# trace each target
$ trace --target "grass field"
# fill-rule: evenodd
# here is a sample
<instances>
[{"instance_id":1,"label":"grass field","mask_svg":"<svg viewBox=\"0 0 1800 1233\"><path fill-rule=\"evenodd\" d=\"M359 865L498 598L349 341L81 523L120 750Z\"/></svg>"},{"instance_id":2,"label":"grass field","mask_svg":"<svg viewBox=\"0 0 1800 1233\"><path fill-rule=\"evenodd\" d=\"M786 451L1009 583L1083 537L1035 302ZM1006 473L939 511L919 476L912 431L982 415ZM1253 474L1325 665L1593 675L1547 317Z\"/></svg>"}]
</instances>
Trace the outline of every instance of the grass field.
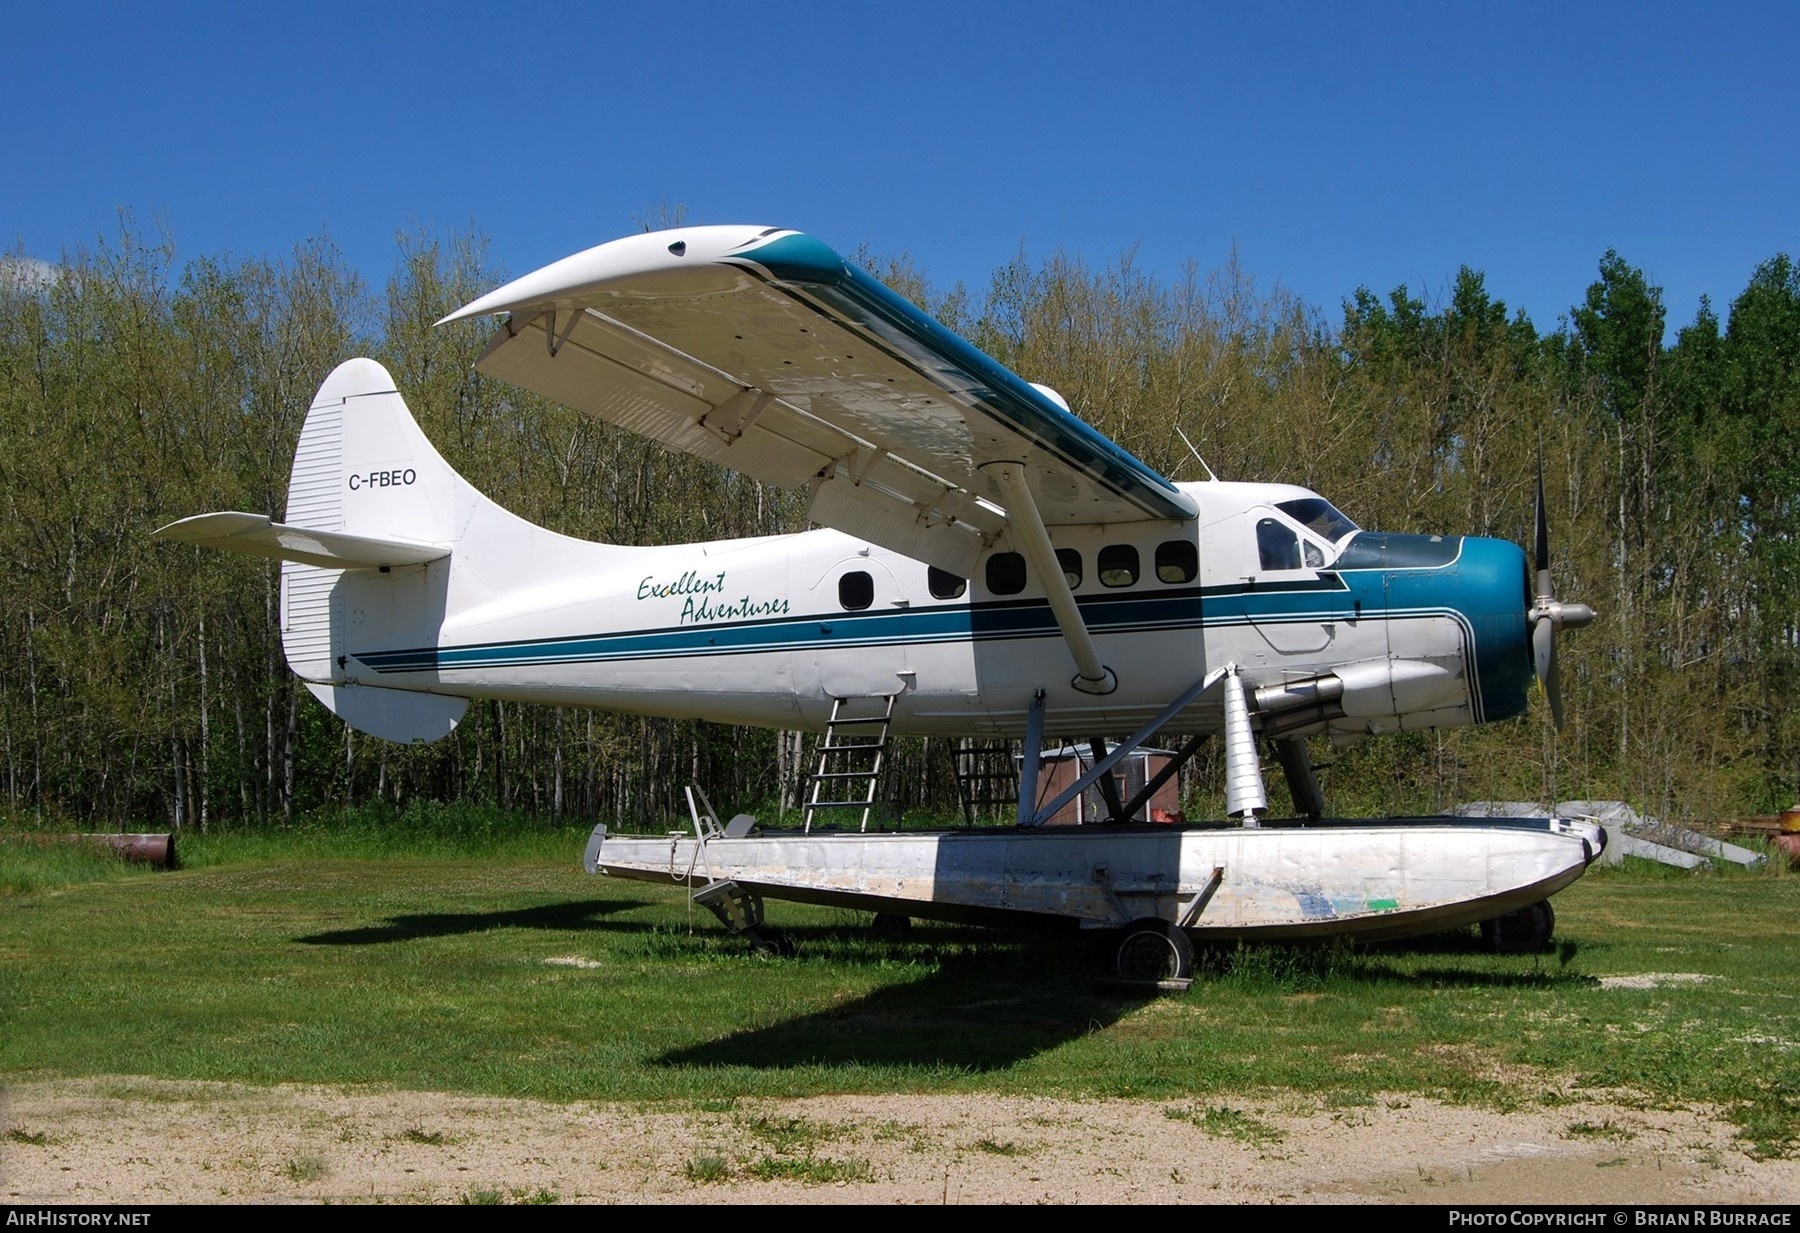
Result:
<instances>
[{"instance_id":1,"label":"grass field","mask_svg":"<svg viewBox=\"0 0 1800 1233\"><path fill-rule=\"evenodd\" d=\"M571 1099L716 1102L738 1097L898 1091L1131 1096L1208 1104L1226 1095L1276 1096L1308 1109L1350 1107L1409 1094L1502 1107L1565 1101L1574 1089L1624 1090L1628 1102L1719 1105L1757 1155L1800 1153L1800 878L1783 873L1674 875L1648 865L1595 871L1557 898L1557 948L1543 956L1488 956L1470 933L1384 947L1250 949L1211 957L1188 994L1138 1001L1094 986L1092 960L1079 943L921 924L903 942L875 941L858 915L772 903L769 917L798 944L791 959L751 955L673 888L587 877L576 866L580 834L480 835L441 842L240 836L189 843L176 873L133 870L103 857L0 842L0 1080L97 1075L360 1085Z\"/></svg>"}]
</instances>

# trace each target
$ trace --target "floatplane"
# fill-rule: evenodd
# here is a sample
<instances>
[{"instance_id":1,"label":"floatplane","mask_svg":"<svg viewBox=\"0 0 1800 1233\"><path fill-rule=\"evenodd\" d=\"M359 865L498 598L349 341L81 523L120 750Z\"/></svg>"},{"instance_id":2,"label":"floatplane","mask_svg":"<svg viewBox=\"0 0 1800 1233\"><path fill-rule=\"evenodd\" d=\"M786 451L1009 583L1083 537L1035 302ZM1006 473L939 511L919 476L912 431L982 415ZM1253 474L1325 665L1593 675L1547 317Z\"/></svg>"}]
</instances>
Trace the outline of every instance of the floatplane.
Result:
<instances>
[{"instance_id":1,"label":"floatplane","mask_svg":"<svg viewBox=\"0 0 1800 1233\"><path fill-rule=\"evenodd\" d=\"M766 483L805 491L814 531L654 548L574 540L514 517L460 478L422 434L388 372L371 359L351 359L325 379L299 434L284 519L236 511L191 517L159 530L160 537L281 560L281 633L288 663L319 701L357 730L398 743L440 739L480 697L824 733L806 825L784 833L720 814L690 788L691 826L659 838L592 832L588 871L684 884L729 925L756 940L765 897L868 909L890 928L917 917L995 924L1059 922L1109 933L1122 976L1178 980L1191 970L1194 938L1397 938L1483 922L1497 941L1542 945L1553 923L1547 898L1577 878L1605 844L1601 829L1561 818L1330 819L1306 741L1491 722L1522 714L1534 675L1561 723L1554 636L1594 615L1553 597L1540 476L1535 561L1505 540L1364 531L1315 491L1279 483L1171 482L1083 421L1054 390L1026 382L812 237L786 229L710 225L635 235L578 253L500 287L444 319L500 318L477 370ZM874 770L830 770L830 753L906 733L1018 741L1016 825L935 833L869 827ZM1211 737L1224 740L1229 818L1209 825L1142 823L1144 801ZM1159 738L1182 744L1129 800L1118 787L1121 761ZM1045 791L1045 742L1077 740L1092 750L1082 773L1053 794ZM1269 819L1258 741L1273 747L1299 817ZM1045 826L1071 799L1091 791L1104 800L1100 825ZM860 798L862 825L814 825L819 809Z\"/></svg>"}]
</instances>

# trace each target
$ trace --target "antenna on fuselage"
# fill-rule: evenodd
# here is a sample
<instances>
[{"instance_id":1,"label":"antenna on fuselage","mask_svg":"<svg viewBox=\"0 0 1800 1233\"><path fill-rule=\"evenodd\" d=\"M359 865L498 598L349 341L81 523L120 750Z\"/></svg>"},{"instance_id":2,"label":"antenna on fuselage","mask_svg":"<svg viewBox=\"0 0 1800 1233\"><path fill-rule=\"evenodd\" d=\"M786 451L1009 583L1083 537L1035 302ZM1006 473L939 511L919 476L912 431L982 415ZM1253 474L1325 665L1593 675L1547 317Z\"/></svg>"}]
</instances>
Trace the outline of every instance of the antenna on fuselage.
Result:
<instances>
[{"instance_id":1,"label":"antenna on fuselage","mask_svg":"<svg viewBox=\"0 0 1800 1233\"><path fill-rule=\"evenodd\" d=\"M1174 425L1175 430L1194 458L1206 472L1209 481L1218 483L1217 478L1186 434L1178 425Z\"/></svg>"}]
</instances>

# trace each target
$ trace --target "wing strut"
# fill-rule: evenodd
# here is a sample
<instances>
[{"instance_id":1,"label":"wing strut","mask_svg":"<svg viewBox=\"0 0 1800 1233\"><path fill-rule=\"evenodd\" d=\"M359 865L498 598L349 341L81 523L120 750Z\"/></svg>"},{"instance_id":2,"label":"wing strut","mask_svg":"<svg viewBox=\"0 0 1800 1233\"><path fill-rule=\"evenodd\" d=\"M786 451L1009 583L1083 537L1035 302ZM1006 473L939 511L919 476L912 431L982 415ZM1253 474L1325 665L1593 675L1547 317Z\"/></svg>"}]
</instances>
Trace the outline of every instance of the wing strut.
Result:
<instances>
[{"instance_id":1,"label":"wing strut","mask_svg":"<svg viewBox=\"0 0 1800 1233\"><path fill-rule=\"evenodd\" d=\"M1047 531L1024 476L1023 464L1016 462L983 463L981 469L996 481L1005 499L1009 525L1016 531L1018 544L1043 585L1044 592L1079 670L1072 687L1088 694L1106 695L1118 688L1116 675L1103 665L1056 556Z\"/></svg>"}]
</instances>

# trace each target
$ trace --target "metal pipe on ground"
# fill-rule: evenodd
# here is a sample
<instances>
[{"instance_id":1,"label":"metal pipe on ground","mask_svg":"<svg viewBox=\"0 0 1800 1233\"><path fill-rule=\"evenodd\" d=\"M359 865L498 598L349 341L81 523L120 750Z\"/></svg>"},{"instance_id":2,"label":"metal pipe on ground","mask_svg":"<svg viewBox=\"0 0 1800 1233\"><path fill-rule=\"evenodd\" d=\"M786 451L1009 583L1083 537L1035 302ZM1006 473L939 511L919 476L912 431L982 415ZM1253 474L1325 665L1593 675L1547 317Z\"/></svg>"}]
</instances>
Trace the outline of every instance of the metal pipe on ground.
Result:
<instances>
[{"instance_id":1,"label":"metal pipe on ground","mask_svg":"<svg viewBox=\"0 0 1800 1233\"><path fill-rule=\"evenodd\" d=\"M27 842L47 843L64 842L110 851L122 859L172 869L176 867L175 836L171 833L78 833L61 835L45 834L24 834L16 837Z\"/></svg>"}]
</instances>

